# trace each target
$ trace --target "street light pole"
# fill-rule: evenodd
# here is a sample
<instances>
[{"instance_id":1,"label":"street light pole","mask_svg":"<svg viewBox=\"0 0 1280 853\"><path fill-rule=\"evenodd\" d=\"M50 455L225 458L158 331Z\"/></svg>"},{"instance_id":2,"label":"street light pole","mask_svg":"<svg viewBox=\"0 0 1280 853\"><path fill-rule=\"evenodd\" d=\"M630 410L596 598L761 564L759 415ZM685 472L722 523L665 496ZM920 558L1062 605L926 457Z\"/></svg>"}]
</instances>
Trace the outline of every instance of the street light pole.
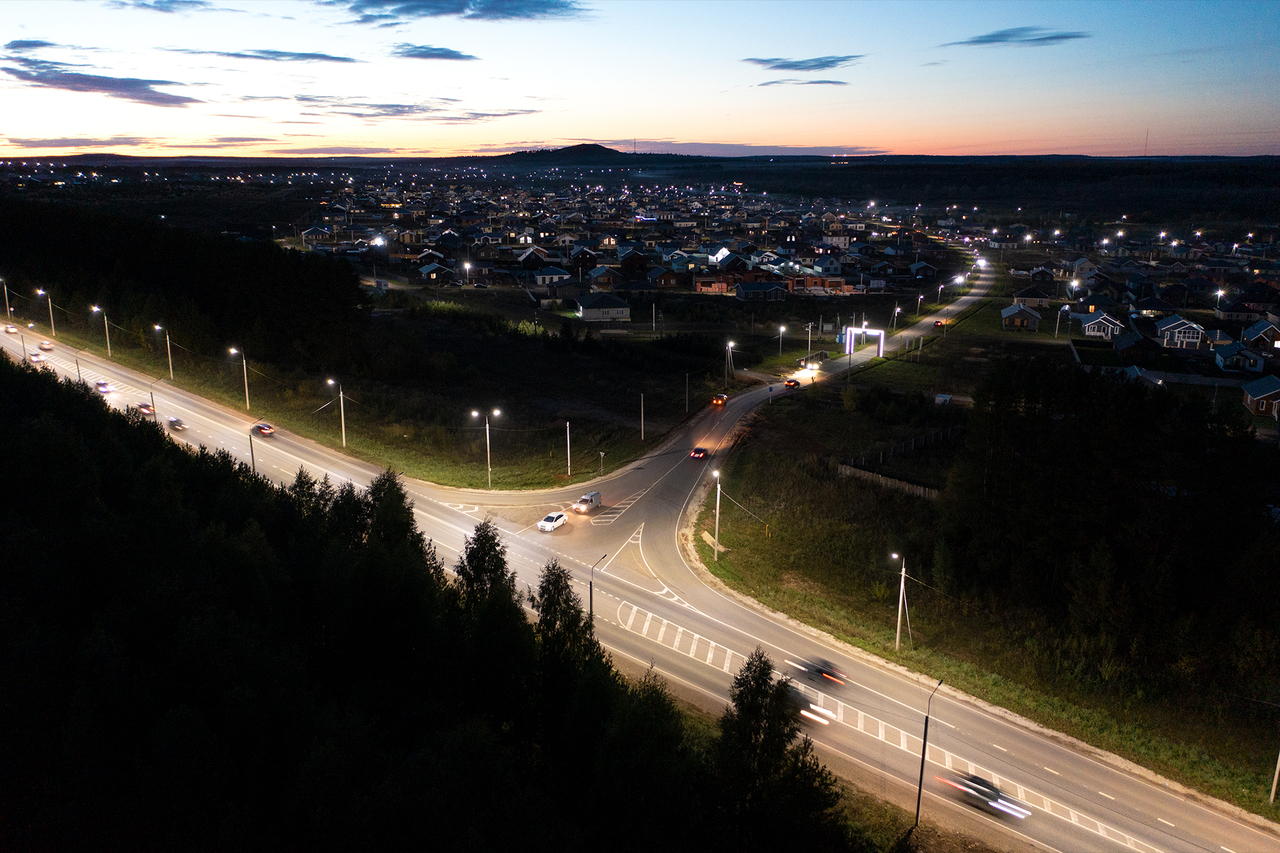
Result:
<instances>
[{"instance_id":1,"label":"street light pole","mask_svg":"<svg viewBox=\"0 0 1280 853\"><path fill-rule=\"evenodd\" d=\"M589 620L593 621L593 592L594 570L597 564L608 556L607 553L597 560L592 566L590 571L589 588Z\"/></svg>"},{"instance_id":2,"label":"street light pole","mask_svg":"<svg viewBox=\"0 0 1280 853\"><path fill-rule=\"evenodd\" d=\"M233 347L229 349L230 354L242 354L242 363L244 378L244 385L246 405L246 411L250 409L249 393L247 381L247 358L244 352L240 351Z\"/></svg>"},{"instance_id":3,"label":"street light pole","mask_svg":"<svg viewBox=\"0 0 1280 853\"><path fill-rule=\"evenodd\" d=\"M6 323L11 317L11 310L8 298L7 285L1 277L0 279L0 287L3 287L6 313Z\"/></svg>"},{"instance_id":4,"label":"street light pole","mask_svg":"<svg viewBox=\"0 0 1280 853\"><path fill-rule=\"evenodd\" d=\"M491 455L489 415L486 411L485 416L486 459L488 474L488 488L492 489L492 476ZM500 415L500 410L495 408L492 413L495 418ZM477 411L473 411L472 416L477 417L481 414Z\"/></svg>"},{"instance_id":5,"label":"street light pole","mask_svg":"<svg viewBox=\"0 0 1280 853\"><path fill-rule=\"evenodd\" d=\"M566 419L566 454L567 476L571 478L571 447L570 426L570 422Z\"/></svg>"},{"instance_id":6,"label":"street light pole","mask_svg":"<svg viewBox=\"0 0 1280 853\"><path fill-rule=\"evenodd\" d=\"M715 530L713 551L714 555L714 561L718 561L718 554L720 549L720 545L718 536L720 515L720 507L721 487L720 472L717 470L712 472L716 479L717 496L716 504Z\"/></svg>"},{"instance_id":7,"label":"street light pole","mask_svg":"<svg viewBox=\"0 0 1280 853\"><path fill-rule=\"evenodd\" d=\"M165 330L166 342L166 350L168 358L169 369L171 381L173 380L174 376L173 370L171 348L168 329ZM161 331L162 329L161 325L155 324L155 331Z\"/></svg>"},{"instance_id":8,"label":"street light pole","mask_svg":"<svg viewBox=\"0 0 1280 853\"><path fill-rule=\"evenodd\" d=\"M780 326L779 343L779 355L783 354L782 353L783 335L785 332L785 326Z\"/></svg>"},{"instance_id":9,"label":"street light pole","mask_svg":"<svg viewBox=\"0 0 1280 853\"><path fill-rule=\"evenodd\" d=\"M341 382L337 383L339 390L340 412L341 433L342 437L342 444L344 448L347 446L345 432L345 418L344 397ZM333 379L329 379L328 384L332 386L336 383Z\"/></svg>"},{"instance_id":10,"label":"street light pole","mask_svg":"<svg viewBox=\"0 0 1280 853\"><path fill-rule=\"evenodd\" d=\"M43 295L47 297L49 308L49 316L52 336L56 338L56 328L54 324L53 305L52 306L51 294L46 294L46 292L41 289L36 290L37 295Z\"/></svg>"},{"instance_id":11,"label":"street light pole","mask_svg":"<svg viewBox=\"0 0 1280 853\"><path fill-rule=\"evenodd\" d=\"M922 755L919 779L915 825L918 827L922 793L923 778L927 753L927 739L931 709L931 701L938 688L942 685L943 681L940 679L938 683L930 694L927 705L922 742Z\"/></svg>"},{"instance_id":12,"label":"street light pole","mask_svg":"<svg viewBox=\"0 0 1280 853\"><path fill-rule=\"evenodd\" d=\"M95 313L101 312L103 314L104 324L104 332L106 339L106 344L109 358L111 358L111 350L109 336L109 326L107 316L103 310L97 306L93 306L91 310Z\"/></svg>"},{"instance_id":13,"label":"street light pole","mask_svg":"<svg viewBox=\"0 0 1280 853\"><path fill-rule=\"evenodd\" d=\"M905 606L905 555L900 557L895 552L892 557L901 559L900 592L896 635L895 638L895 651L898 651L900 647L900 636L902 624L903 613Z\"/></svg>"}]
</instances>

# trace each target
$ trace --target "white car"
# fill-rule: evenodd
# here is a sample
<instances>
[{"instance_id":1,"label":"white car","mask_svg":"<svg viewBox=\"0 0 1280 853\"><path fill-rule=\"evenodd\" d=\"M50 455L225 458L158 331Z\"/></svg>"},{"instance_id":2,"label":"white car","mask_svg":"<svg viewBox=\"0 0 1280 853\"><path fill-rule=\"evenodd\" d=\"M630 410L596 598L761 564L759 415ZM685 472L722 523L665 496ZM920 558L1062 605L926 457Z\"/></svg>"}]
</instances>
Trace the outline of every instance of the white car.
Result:
<instances>
[{"instance_id":1,"label":"white car","mask_svg":"<svg viewBox=\"0 0 1280 853\"><path fill-rule=\"evenodd\" d=\"M539 531L546 532L551 532L567 523L567 515L563 512L555 512L548 515L538 522L537 527Z\"/></svg>"}]
</instances>

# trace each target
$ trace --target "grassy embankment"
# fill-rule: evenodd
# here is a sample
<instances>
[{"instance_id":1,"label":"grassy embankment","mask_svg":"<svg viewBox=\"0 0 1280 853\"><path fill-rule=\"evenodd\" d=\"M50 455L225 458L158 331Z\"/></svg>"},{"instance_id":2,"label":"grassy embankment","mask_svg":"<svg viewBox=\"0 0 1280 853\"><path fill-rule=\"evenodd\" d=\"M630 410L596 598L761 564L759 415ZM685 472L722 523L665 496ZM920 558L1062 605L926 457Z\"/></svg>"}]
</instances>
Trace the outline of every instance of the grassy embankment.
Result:
<instances>
[{"instance_id":1,"label":"grassy embankment","mask_svg":"<svg viewBox=\"0 0 1280 853\"><path fill-rule=\"evenodd\" d=\"M874 417L842 407L842 385L808 387L762 411L747 437L723 465L724 502L719 526L725 550L717 562L700 536L695 539L703 563L733 588L837 638L945 682L958 689L1131 760L1196 789L1276 820L1280 812L1266 803L1275 753L1274 729L1263 721L1227 726L1212 712L1191 713L1177 697L1117 696L1082 686L1038 647L1033 614L993 613L981 602L955 601L914 583L907 590L914 636L904 636L902 652L894 653L898 566L889 553L931 553L937 515L931 503L836 475L834 461L881 449L941 425L917 416L905 397ZM1052 330L1017 336L999 335L999 304L987 301L914 356L876 361L853 376L854 386L933 393L970 393L986 362L997 355L1029 354L1033 348L1070 359L1061 335L1055 351ZM933 445L878 466L886 475L941 489L956 445ZM699 518L699 531L712 529L715 504L709 498Z\"/></svg>"}]
</instances>

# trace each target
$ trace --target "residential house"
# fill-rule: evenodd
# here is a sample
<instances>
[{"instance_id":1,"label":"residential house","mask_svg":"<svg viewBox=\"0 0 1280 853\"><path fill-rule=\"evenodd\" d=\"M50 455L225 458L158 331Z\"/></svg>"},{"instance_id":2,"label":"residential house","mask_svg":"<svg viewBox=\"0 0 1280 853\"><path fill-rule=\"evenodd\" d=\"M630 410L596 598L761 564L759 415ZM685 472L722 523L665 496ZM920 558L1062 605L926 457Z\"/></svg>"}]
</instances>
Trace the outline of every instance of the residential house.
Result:
<instances>
[{"instance_id":1,"label":"residential house","mask_svg":"<svg viewBox=\"0 0 1280 853\"><path fill-rule=\"evenodd\" d=\"M624 280L621 272L617 269L605 266L597 266L587 273L584 280L592 290L610 290Z\"/></svg>"},{"instance_id":2,"label":"residential house","mask_svg":"<svg viewBox=\"0 0 1280 853\"><path fill-rule=\"evenodd\" d=\"M1123 332L1125 328L1124 324L1104 311L1097 311L1081 318L1083 332L1085 336L1102 338L1104 340L1111 340Z\"/></svg>"},{"instance_id":3,"label":"residential house","mask_svg":"<svg viewBox=\"0 0 1280 853\"><path fill-rule=\"evenodd\" d=\"M1242 343L1234 342L1216 350L1214 354L1215 363L1224 371L1241 371L1255 373L1261 373L1266 365L1262 356Z\"/></svg>"},{"instance_id":4,"label":"residential house","mask_svg":"<svg viewBox=\"0 0 1280 853\"><path fill-rule=\"evenodd\" d=\"M630 322L630 306L622 299L610 293L595 293L583 296L578 299L578 317L589 322Z\"/></svg>"},{"instance_id":5,"label":"residential house","mask_svg":"<svg viewBox=\"0 0 1280 853\"><path fill-rule=\"evenodd\" d=\"M1153 296L1149 296L1139 299L1133 303L1133 309L1145 317L1160 318L1176 312L1176 307L1163 299Z\"/></svg>"},{"instance_id":6,"label":"residential house","mask_svg":"<svg viewBox=\"0 0 1280 853\"><path fill-rule=\"evenodd\" d=\"M1002 325L1007 330L1018 330L1037 331L1041 318L1040 313L1025 305L1016 303L1001 310Z\"/></svg>"},{"instance_id":7,"label":"residential house","mask_svg":"<svg viewBox=\"0 0 1280 853\"><path fill-rule=\"evenodd\" d=\"M1243 301L1234 299L1219 305L1215 309L1215 317L1221 320L1244 322L1252 322L1261 318L1258 312Z\"/></svg>"},{"instance_id":8,"label":"residential house","mask_svg":"<svg viewBox=\"0 0 1280 853\"><path fill-rule=\"evenodd\" d=\"M1029 287L1015 292L1013 299L1015 305L1020 304L1032 307L1047 307L1050 301L1050 297L1042 291L1034 287Z\"/></svg>"},{"instance_id":9,"label":"residential house","mask_svg":"<svg viewBox=\"0 0 1280 853\"><path fill-rule=\"evenodd\" d=\"M1157 322L1155 327L1162 346L1166 348L1189 349L1200 349L1204 342L1204 328L1198 324L1174 314Z\"/></svg>"},{"instance_id":10,"label":"residential house","mask_svg":"<svg viewBox=\"0 0 1280 853\"><path fill-rule=\"evenodd\" d=\"M1268 375L1247 383L1241 386L1244 396L1243 404L1253 413L1259 415L1271 415L1280 421L1280 378L1275 375Z\"/></svg>"},{"instance_id":11,"label":"residential house","mask_svg":"<svg viewBox=\"0 0 1280 853\"><path fill-rule=\"evenodd\" d=\"M1054 272L1044 266L1040 266L1031 270L1030 275L1030 280L1033 285L1039 285L1043 286L1054 282Z\"/></svg>"},{"instance_id":12,"label":"residential house","mask_svg":"<svg viewBox=\"0 0 1280 853\"><path fill-rule=\"evenodd\" d=\"M543 287L559 281L571 278L571 274L567 271L561 268L553 266L549 266L535 271L534 276L535 282L538 286Z\"/></svg>"},{"instance_id":13,"label":"residential house","mask_svg":"<svg viewBox=\"0 0 1280 853\"><path fill-rule=\"evenodd\" d=\"M1162 348L1155 341L1136 331L1131 331L1113 335L1112 340L1113 349L1119 358L1131 363L1154 361L1159 357Z\"/></svg>"},{"instance_id":14,"label":"residential house","mask_svg":"<svg viewBox=\"0 0 1280 853\"><path fill-rule=\"evenodd\" d=\"M740 282L735 287L735 294L737 299L748 302L765 301L779 301L785 299L788 291L786 285L775 281L766 282Z\"/></svg>"},{"instance_id":15,"label":"residential house","mask_svg":"<svg viewBox=\"0 0 1280 853\"><path fill-rule=\"evenodd\" d=\"M938 269L932 265L926 262L920 261L910 265L909 269L913 278L931 280L937 276Z\"/></svg>"},{"instance_id":16,"label":"residential house","mask_svg":"<svg viewBox=\"0 0 1280 853\"><path fill-rule=\"evenodd\" d=\"M454 279L454 271L437 263L432 263L418 269L424 282L431 285L436 285L451 284Z\"/></svg>"},{"instance_id":17,"label":"residential house","mask_svg":"<svg viewBox=\"0 0 1280 853\"><path fill-rule=\"evenodd\" d=\"M1266 320L1260 320L1244 330L1241 336L1242 342L1264 353L1280 354L1280 327Z\"/></svg>"}]
</instances>

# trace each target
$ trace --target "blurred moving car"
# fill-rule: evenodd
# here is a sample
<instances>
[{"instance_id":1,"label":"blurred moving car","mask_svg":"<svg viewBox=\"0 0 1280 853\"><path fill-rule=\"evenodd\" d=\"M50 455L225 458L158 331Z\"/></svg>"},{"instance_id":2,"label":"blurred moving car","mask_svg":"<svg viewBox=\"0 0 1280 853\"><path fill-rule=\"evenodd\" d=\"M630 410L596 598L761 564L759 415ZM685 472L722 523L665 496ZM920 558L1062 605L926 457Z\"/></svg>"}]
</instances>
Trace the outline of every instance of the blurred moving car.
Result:
<instances>
[{"instance_id":1,"label":"blurred moving car","mask_svg":"<svg viewBox=\"0 0 1280 853\"><path fill-rule=\"evenodd\" d=\"M54 350L54 345L49 340L44 340L39 343L38 348L43 351L50 352Z\"/></svg>"},{"instance_id":2,"label":"blurred moving car","mask_svg":"<svg viewBox=\"0 0 1280 853\"><path fill-rule=\"evenodd\" d=\"M974 774L958 776L953 779L935 776L935 778L959 791L962 798L971 805L998 815L1009 816L1023 820L1031 814L1030 810L1022 803L1004 793L992 782Z\"/></svg>"},{"instance_id":3,"label":"blurred moving car","mask_svg":"<svg viewBox=\"0 0 1280 853\"><path fill-rule=\"evenodd\" d=\"M785 380L784 387L790 388L799 387L800 383L798 379L792 378Z\"/></svg>"},{"instance_id":4,"label":"blurred moving car","mask_svg":"<svg viewBox=\"0 0 1280 853\"><path fill-rule=\"evenodd\" d=\"M572 509L576 512L581 513L586 513L601 505L601 494L597 491L593 491L585 494L581 497L572 505Z\"/></svg>"},{"instance_id":5,"label":"blurred moving car","mask_svg":"<svg viewBox=\"0 0 1280 853\"><path fill-rule=\"evenodd\" d=\"M700 447L696 447L691 451L690 456L692 458L703 458L707 456L708 452L705 448Z\"/></svg>"},{"instance_id":6,"label":"blurred moving car","mask_svg":"<svg viewBox=\"0 0 1280 853\"><path fill-rule=\"evenodd\" d=\"M30 351L28 354L28 361L33 364L39 364L45 361L45 357L38 351Z\"/></svg>"},{"instance_id":7,"label":"blurred moving car","mask_svg":"<svg viewBox=\"0 0 1280 853\"><path fill-rule=\"evenodd\" d=\"M945 324L943 320L937 320L933 323L935 327L941 327L945 325Z\"/></svg>"},{"instance_id":8,"label":"blurred moving car","mask_svg":"<svg viewBox=\"0 0 1280 853\"><path fill-rule=\"evenodd\" d=\"M177 431L181 431L186 429L186 425L180 418L174 417L170 417L168 420L168 426L170 430Z\"/></svg>"},{"instance_id":9,"label":"blurred moving car","mask_svg":"<svg viewBox=\"0 0 1280 853\"><path fill-rule=\"evenodd\" d=\"M115 391L113 387L107 380L100 380L95 383L96 388L100 393L105 394Z\"/></svg>"},{"instance_id":10,"label":"blurred moving car","mask_svg":"<svg viewBox=\"0 0 1280 853\"><path fill-rule=\"evenodd\" d=\"M255 432L263 436L269 436L274 434L275 428L269 424L265 423L256 423L251 428L250 432Z\"/></svg>"},{"instance_id":11,"label":"blurred moving car","mask_svg":"<svg viewBox=\"0 0 1280 853\"><path fill-rule=\"evenodd\" d=\"M712 405L724 405L727 401L729 395L721 393L722 394L716 394L712 399Z\"/></svg>"},{"instance_id":12,"label":"blurred moving car","mask_svg":"<svg viewBox=\"0 0 1280 853\"><path fill-rule=\"evenodd\" d=\"M155 414L155 409L149 402L137 402L136 407L143 415L154 416Z\"/></svg>"},{"instance_id":13,"label":"blurred moving car","mask_svg":"<svg viewBox=\"0 0 1280 853\"><path fill-rule=\"evenodd\" d=\"M538 522L537 527L539 531L546 532L551 532L567 523L567 515L563 512L555 512L548 515Z\"/></svg>"},{"instance_id":14,"label":"blurred moving car","mask_svg":"<svg viewBox=\"0 0 1280 853\"><path fill-rule=\"evenodd\" d=\"M15 334L19 331L15 325L9 324L11 325L6 325L5 332L9 334Z\"/></svg>"}]
</instances>

